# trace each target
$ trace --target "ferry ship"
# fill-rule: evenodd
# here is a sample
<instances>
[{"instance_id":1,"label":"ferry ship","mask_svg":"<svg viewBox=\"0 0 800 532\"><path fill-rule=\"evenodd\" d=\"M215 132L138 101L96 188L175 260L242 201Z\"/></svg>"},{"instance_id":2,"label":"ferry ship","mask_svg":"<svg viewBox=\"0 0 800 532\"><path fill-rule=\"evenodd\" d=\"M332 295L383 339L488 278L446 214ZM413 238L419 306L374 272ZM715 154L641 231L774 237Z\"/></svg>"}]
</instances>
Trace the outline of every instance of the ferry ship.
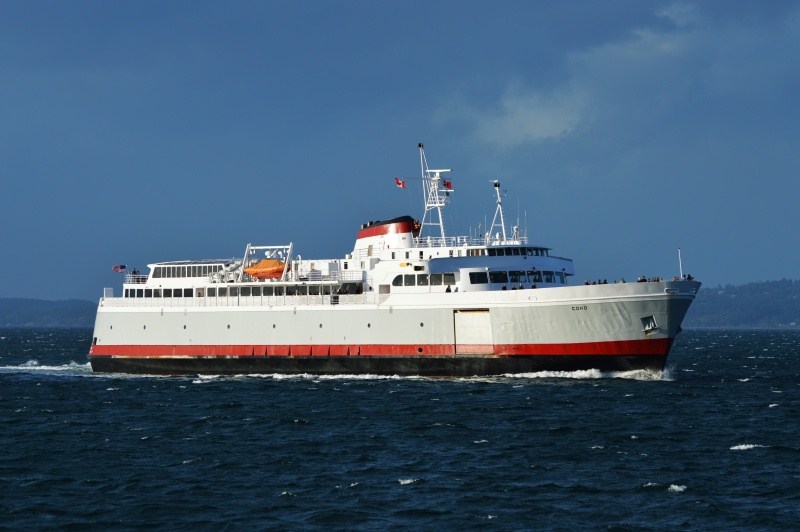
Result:
<instances>
[{"instance_id":1,"label":"ferry ship","mask_svg":"<svg viewBox=\"0 0 800 532\"><path fill-rule=\"evenodd\" d=\"M241 258L150 263L147 275L126 272L119 297L108 287L99 302L89 358L93 371L169 375L229 374L351 374L442 376L478 376L595 369L602 371L663 370L672 344L701 283L681 273L670 280L640 278L637 282L575 283L573 260L552 254L550 248L530 243L517 226L507 229L500 182L492 182L496 207L492 225L470 236L448 236L442 216L455 191L448 169L430 169L422 143L419 148L424 210L421 222L408 215L364 224L358 231L353 251L337 259L309 259L296 254L293 244L247 245ZM395 178L397 186L405 187L406 179Z\"/></svg>"}]
</instances>

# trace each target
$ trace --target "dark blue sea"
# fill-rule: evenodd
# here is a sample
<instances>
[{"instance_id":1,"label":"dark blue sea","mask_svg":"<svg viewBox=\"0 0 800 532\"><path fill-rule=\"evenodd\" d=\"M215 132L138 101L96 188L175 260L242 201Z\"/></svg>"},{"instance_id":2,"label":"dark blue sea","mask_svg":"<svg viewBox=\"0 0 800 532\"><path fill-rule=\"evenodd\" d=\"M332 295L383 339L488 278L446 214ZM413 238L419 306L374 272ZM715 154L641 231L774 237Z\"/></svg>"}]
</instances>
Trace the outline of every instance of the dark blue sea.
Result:
<instances>
[{"instance_id":1,"label":"dark blue sea","mask_svg":"<svg viewBox=\"0 0 800 532\"><path fill-rule=\"evenodd\" d=\"M487 379L339 378L265 376L178 378L93 375L85 359L92 333L87 330L1 329L0 334L0 528L238 529L367 530L397 529L638 529L683 528L710 530L797 529L800 525L800 332L756 331L686 331L678 338L665 374L631 373L534 374Z\"/></svg>"}]
</instances>

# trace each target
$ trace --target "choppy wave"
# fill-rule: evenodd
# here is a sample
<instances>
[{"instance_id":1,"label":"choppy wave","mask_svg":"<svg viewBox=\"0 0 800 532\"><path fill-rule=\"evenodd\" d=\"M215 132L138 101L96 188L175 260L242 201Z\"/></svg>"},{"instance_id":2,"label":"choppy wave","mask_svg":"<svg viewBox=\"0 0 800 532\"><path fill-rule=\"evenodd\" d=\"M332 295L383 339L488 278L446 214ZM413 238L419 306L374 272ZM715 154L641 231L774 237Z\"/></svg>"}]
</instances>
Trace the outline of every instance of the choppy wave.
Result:
<instances>
[{"instance_id":1,"label":"choppy wave","mask_svg":"<svg viewBox=\"0 0 800 532\"><path fill-rule=\"evenodd\" d=\"M736 450L734 451L745 450L749 450L757 448L763 448L767 447L767 446L756 444L740 444L730 447L730 450Z\"/></svg>"},{"instance_id":2,"label":"choppy wave","mask_svg":"<svg viewBox=\"0 0 800 532\"><path fill-rule=\"evenodd\" d=\"M83 376L92 374L91 366L88 362L82 364L71 361L67 364L57 365L42 365L38 360L30 360L22 364L0 366L0 372L7 373L21 373L44 374L66 374Z\"/></svg>"}]
</instances>

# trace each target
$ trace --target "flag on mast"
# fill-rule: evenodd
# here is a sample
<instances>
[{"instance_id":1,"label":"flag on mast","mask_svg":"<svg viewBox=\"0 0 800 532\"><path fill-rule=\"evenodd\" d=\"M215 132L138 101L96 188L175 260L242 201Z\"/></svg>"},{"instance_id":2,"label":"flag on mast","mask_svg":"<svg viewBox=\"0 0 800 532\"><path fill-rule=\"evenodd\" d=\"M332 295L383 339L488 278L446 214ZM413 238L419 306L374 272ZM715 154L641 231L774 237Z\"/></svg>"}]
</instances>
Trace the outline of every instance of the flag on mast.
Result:
<instances>
[{"instance_id":1,"label":"flag on mast","mask_svg":"<svg viewBox=\"0 0 800 532\"><path fill-rule=\"evenodd\" d=\"M405 180L402 180L397 177L395 177L395 182L397 187L401 188L405 188L406 187L406 183Z\"/></svg>"},{"instance_id":2,"label":"flag on mast","mask_svg":"<svg viewBox=\"0 0 800 532\"><path fill-rule=\"evenodd\" d=\"M119 273L125 273L126 269L126 265L122 264L120 265L116 265L112 266L112 271Z\"/></svg>"}]
</instances>

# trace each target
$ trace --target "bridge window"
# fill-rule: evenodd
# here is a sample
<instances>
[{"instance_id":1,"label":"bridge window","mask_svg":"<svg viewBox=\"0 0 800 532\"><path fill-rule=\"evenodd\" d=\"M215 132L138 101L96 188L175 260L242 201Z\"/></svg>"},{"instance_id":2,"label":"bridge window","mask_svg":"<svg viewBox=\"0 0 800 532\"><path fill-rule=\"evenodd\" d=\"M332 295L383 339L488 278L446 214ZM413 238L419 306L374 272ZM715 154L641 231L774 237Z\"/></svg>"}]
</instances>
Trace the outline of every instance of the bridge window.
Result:
<instances>
[{"instance_id":1,"label":"bridge window","mask_svg":"<svg viewBox=\"0 0 800 532\"><path fill-rule=\"evenodd\" d=\"M566 284L566 277L564 273L562 272L556 272L556 275L558 279L560 284Z\"/></svg>"},{"instance_id":2,"label":"bridge window","mask_svg":"<svg viewBox=\"0 0 800 532\"><path fill-rule=\"evenodd\" d=\"M491 283L508 283L508 277L507 272L501 271L503 272L489 272L489 278Z\"/></svg>"},{"instance_id":3,"label":"bridge window","mask_svg":"<svg viewBox=\"0 0 800 532\"><path fill-rule=\"evenodd\" d=\"M430 274L429 278L429 282L431 286L441 286L443 283L443 275L439 273L440 274Z\"/></svg>"},{"instance_id":4,"label":"bridge window","mask_svg":"<svg viewBox=\"0 0 800 532\"><path fill-rule=\"evenodd\" d=\"M533 270L535 271L527 271L529 283L530 282L541 283L542 281L542 275L540 271Z\"/></svg>"},{"instance_id":5,"label":"bridge window","mask_svg":"<svg viewBox=\"0 0 800 532\"><path fill-rule=\"evenodd\" d=\"M443 284L448 285L454 285L455 283L455 274L453 273L444 273L443 276Z\"/></svg>"},{"instance_id":6,"label":"bridge window","mask_svg":"<svg viewBox=\"0 0 800 532\"><path fill-rule=\"evenodd\" d=\"M550 271L544 271L544 282L547 283L554 283L554 272Z\"/></svg>"},{"instance_id":7,"label":"bridge window","mask_svg":"<svg viewBox=\"0 0 800 532\"><path fill-rule=\"evenodd\" d=\"M526 282L526 275L524 271L509 271L509 279L511 283L515 283Z\"/></svg>"},{"instance_id":8,"label":"bridge window","mask_svg":"<svg viewBox=\"0 0 800 532\"><path fill-rule=\"evenodd\" d=\"M488 284L488 276L486 272L469 272L470 284Z\"/></svg>"},{"instance_id":9,"label":"bridge window","mask_svg":"<svg viewBox=\"0 0 800 532\"><path fill-rule=\"evenodd\" d=\"M392 286L403 286L403 277L402 275L398 275L393 279L392 284Z\"/></svg>"}]
</instances>

